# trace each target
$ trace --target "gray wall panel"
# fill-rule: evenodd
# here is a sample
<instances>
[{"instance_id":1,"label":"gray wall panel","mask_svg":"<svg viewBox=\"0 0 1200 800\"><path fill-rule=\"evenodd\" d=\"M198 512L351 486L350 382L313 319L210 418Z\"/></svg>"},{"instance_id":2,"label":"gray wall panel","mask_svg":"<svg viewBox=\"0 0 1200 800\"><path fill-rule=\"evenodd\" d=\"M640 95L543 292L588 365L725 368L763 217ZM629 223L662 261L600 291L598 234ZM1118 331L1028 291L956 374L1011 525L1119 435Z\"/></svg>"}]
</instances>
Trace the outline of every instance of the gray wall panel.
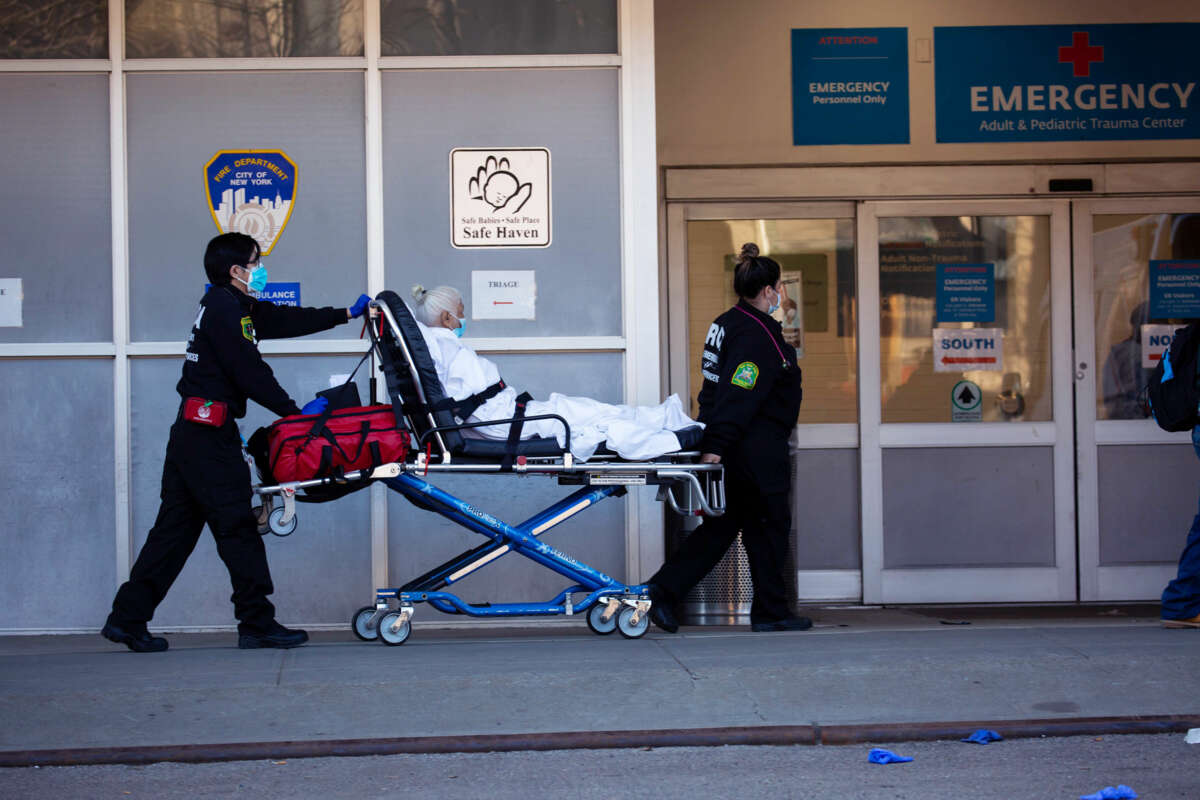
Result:
<instances>
[{"instance_id":1,"label":"gray wall panel","mask_svg":"<svg viewBox=\"0 0 1200 800\"><path fill-rule=\"evenodd\" d=\"M136 74L128 76L128 108L131 307L131 338L136 341L179 341L187 336L186 324L204 288L203 253L207 241L219 233L210 214L204 189L204 166L218 151L236 149L282 149L297 165L297 189L291 218L266 262L272 282L301 282L301 302L311 306L347 306L365 289L364 90L360 72L287 74ZM342 326L318 335L323 338L347 338L358 334Z\"/></svg>"},{"instance_id":2,"label":"gray wall panel","mask_svg":"<svg viewBox=\"0 0 1200 800\"><path fill-rule=\"evenodd\" d=\"M473 320L470 333L481 336L619 335L621 331L620 224L617 70L566 70L423 71L383 74L383 142L387 284L408 300L411 284L450 284L469 294L471 270L535 269L538 275L537 321ZM547 147L551 152L552 244L542 249L453 249L450 237L449 154L454 147Z\"/></svg>"},{"instance_id":3,"label":"gray wall panel","mask_svg":"<svg viewBox=\"0 0 1200 800\"><path fill-rule=\"evenodd\" d=\"M884 568L959 566L1054 566L1053 450L1048 447L973 447L947 448L884 449L883 454L883 478Z\"/></svg>"},{"instance_id":4,"label":"gray wall panel","mask_svg":"<svg viewBox=\"0 0 1200 800\"><path fill-rule=\"evenodd\" d=\"M23 327L0 327L0 342L112 341L111 191L109 178L108 81L106 75L0 75L0 95L4 101L0 140L4 155L0 168L0 277L23 279Z\"/></svg>"},{"instance_id":5,"label":"gray wall panel","mask_svg":"<svg viewBox=\"0 0 1200 800\"><path fill-rule=\"evenodd\" d=\"M1171 445L1102 446L1098 448L1100 564L1107 565L1177 562L1197 508L1197 467L1196 456L1190 444Z\"/></svg>"},{"instance_id":6,"label":"gray wall panel","mask_svg":"<svg viewBox=\"0 0 1200 800\"><path fill-rule=\"evenodd\" d=\"M115 587L115 526L113 453L112 364L110 360L41 360L7 359L0 366L0 436L6 457L0 461L0 481L6 498L0 509L0 628L51 629L100 628L110 606Z\"/></svg>"},{"instance_id":7,"label":"gray wall panel","mask_svg":"<svg viewBox=\"0 0 1200 800\"><path fill-rule=\"evenodd\" d=\"M400 495L389 494L389 564L391 581L398 586L461 552L485 543L486 539L435 514L415 507ZM553 391L593 397L611 402L618 401L621 382L621 358L618 354L554 355L495 357L507 381L519 388L528 388L540 398ZM430 482L510 524L520 523L578 488L558 486L555 480L537 476L437 476ZM555 548L623 582L637 577L624 575L624 499L609 499L544 534ZM454 585L452 590L470 601L548 601L569 584L563 577L522 557L509 554ZM545 377L539 381L533 374L539 370Z\"/></svg>"},{"instance_id":8,"label":"gray wall panel","mask_svg":"<svg viewBox=\"0 0 1200 800\"><path fill-rule=\"evenodd\" d=\"M298 530L290 538L267 537L266 542L276 593L272 598L284 623L340 623L348 621L351 613L369 599L370 565L369 492L363 491L331 503L300 505ZM174 389L182 362L177 359L138 359L132 364L132 440L133 464L131 486L135 551L141 546L156 516L163 458L170 427L180 402ZM157 627L233 625L234 621L228 574L217 555L210 532L206 529L189 561L154 619ZM268 359L281 383L301 405L312 392L327 385L328 374L350 372L357 359L346 357L275 357ZM246 438L259 426L274 420L274 416L251 402L248 416L238 425ZM360 386L360 394L366 399L365 380Z\"/></svg>"},{"instance_id":9,"label":"gray wall panel","mask_svg":"<svg viewBox=\"0 0 1200 800\"><path fill-rule=\"evenodd\" d=\"M831 449L827 450L800 450L793 455L795 474L793 482L792 504L797 570L843 569L861 570L861 540L859 454L858 449Z\"/></svg>"}]
</instances>

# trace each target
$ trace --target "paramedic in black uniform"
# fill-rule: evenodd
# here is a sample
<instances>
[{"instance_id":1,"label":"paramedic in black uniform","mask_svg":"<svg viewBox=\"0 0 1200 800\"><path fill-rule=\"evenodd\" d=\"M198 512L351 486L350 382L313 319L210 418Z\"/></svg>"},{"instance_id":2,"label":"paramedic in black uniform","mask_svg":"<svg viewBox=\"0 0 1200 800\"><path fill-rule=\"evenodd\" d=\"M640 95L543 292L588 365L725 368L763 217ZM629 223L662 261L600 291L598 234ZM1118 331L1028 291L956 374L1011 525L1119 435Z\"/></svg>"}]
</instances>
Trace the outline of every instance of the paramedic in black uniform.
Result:
<instances>
[{"instance_id":1,"label":"paramedic in black uniform","mask_svg":"<svg viewBox=\"0 0 1200 800\"><path fill-rule=\"evenodd\" d=\"M699 418L706 426L700 447L702 462L725 464L726 514L705 519L650 580L651 620L671 634L679 628L672 609L715 566L740 533L748 558L754 591L750 617L753 631L805 630L811 627L811 619L789 615L785 577L790 529L788 437L795 426L801 402L801 373L793 348L784 341L781 324L769 316L781 303L780 266L775 260L758 255L757 245L744 244L733 277L739 303L716 318L707 333L702 359L703 384L698 396Z\"/></svg>"},{"instance_id":2,"label":"paramedic in black uniform","mask_svg":"<svg viewBox=\"0 0 1200 800\"><path fill-rule=\"evenodd\" d=\"M180 411L170 431L161 484L161 503L157 518L132 568L130 579L119 588L101 635L136 652L166 651L168 640L150 635L146 626L189 557L206 522L213 534L218 554L229 571L240 648L284 648L302 645L309 639L305 631L289 629L276 622L274 605L266 598L273 590L264 544L251 508L250 477L235 419L245 416L247 398L282 416L302 413L259 354L257 338L289 338L326 330L362 314L369 299L363 294L352 308L299 308L279 306L250 296L266 285L266 267L259 264L259 246L252 237L239 233L226 233L209 241L203 262L211 287L202 299L190 334L178 390L181 397ZM223 403L226 417L220 426L187 420L187 398L201 398L197 405L210 404L192 415L211 423Z\"/></svg>"}]
</instances>

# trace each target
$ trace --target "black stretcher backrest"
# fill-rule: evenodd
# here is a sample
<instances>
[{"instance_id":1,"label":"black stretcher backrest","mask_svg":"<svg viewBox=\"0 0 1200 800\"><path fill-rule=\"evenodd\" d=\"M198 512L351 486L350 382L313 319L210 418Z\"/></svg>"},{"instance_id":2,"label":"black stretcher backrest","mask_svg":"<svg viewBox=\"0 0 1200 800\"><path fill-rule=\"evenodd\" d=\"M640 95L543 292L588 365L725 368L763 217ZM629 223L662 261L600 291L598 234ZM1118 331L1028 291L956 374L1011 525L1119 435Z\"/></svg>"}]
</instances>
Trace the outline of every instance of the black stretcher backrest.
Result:
<instances>
[{"instance_id":1,"label":"black stretcher backrest","mask_svg":"<svg viewBox=\"0 0 1200 800\"><path fill-rule=\"evenodd\" d=\"M404 302L394 291L384 290L377 295L376 300L386 305L392 313L412 359L416 375L410 369L402 351L394 340L389 326L384 325L384 334L381 341L381 359L393 366L398 390L401 394L401 401L408 411L407 416L417 434L422 435L430 429L428 413L418 407L421 403L413 381L419 381L427 405L432 406L442 402L446 397L435 366L417 322ZM441 434L448 450L453 453L459 452L464 444L460 431L452 430ZM432 412L433 422L439 427L457 424L449 409ZM389 385L389 394L394 389Z\"/></svg>"}]
</instances>

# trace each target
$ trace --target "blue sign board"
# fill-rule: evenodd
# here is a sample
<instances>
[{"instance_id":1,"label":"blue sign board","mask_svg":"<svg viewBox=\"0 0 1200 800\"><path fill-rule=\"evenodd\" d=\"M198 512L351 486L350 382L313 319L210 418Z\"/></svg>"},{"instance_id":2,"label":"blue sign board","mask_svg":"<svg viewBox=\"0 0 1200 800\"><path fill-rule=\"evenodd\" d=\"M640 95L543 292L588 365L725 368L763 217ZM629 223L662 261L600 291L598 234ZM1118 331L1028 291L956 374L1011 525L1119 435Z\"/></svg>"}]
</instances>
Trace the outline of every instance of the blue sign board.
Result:
<instances>
[{"instance_id":1,"label":"blue sign board","mask_svg":"<svg viewBox=\"0 0 1200 800\"><path fill-rule=\"evenodd\" d=\"M938 142L996 142L1179 139L1200 138L1200 71L1195 42L1200 41L1200 23L1151 23L1133 24L957 27L934 28L936 129Z\"/></svg>"},{"instance_id":2,"label":"blue sign board","mask_svg":"<svg viewBox=\"0 0 1200 800\"><path fill-rule=\"evenodd\" d=\"M795 145L906 144L910 142L907 40L907 28L857 28L853 29L793 29L791 37L792 53L793 140Z\"/></svg>"},{"instance_id":3,"label":"blue sign board","mask_svg":"<svg viewBox=\"0 0 1200 800\"><path fill-rule=\"evenodd\" d=\"M1200 319L1200 259L1177 260L1153 260L1149 261L1150 293L1150 319Z\"/></svg>"},{"instance_id":4,"label":"blue sign board","mask_svg":"<svg viewBox=\"0 0 1200 800\"><path fill-rule=\"evenodd\" d=\"M279 239L291 215L297 195L297 166L284 152L276 150L223 150L214 155L205 167L205 186L210 212L217 227L222 233L237 232L249 235L258 242L262 255L268 255Z\"/></svg>"},{"instance_id":5,"label":"blue sign board","mask_svg":"<svg viewBox=\"0 0 1200 800\"><path fill-rule=\"evenodd\" d=\"M937 287L936 294L937 322L991 322L995 320L995 284L993 263L977 263L973 264L936 264Z\"/></svg>"},{"instance_id":6,"label":"blue sign board","mask_svg":"<svg viewBox=\"0 0 1200 800\"><path fill-rule=\"evenodd\" d=\"M251 295L257 299L270 301L276 305L297 307L301 307L301 291L299 282L284 282L280 283L268 282L263 290L259 292L252 292ZM205 284L205 292L211 288L211 284Z\"/></svg>"}]
</instances>

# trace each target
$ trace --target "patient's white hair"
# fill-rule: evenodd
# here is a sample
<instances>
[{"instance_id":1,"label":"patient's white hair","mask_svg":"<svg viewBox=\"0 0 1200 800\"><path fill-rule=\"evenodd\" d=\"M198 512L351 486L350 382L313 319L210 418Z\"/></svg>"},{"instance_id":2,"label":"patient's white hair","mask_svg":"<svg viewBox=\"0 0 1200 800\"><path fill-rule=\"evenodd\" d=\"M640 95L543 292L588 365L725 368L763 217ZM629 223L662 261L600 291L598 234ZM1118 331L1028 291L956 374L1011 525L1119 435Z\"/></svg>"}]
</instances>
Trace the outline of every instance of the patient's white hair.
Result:
<instances>
[{"instance_id":1,"label":"patient's white hair","mask_svg":"<svg viewBox=\"0 0 1200 800\"><path fill-rule=\"evenodd\" d=\"M412 295L415 305L415 315L419 321L430 327L439 326L439 318L443 311L449 311L451 315L457 317L458 306L462 299L461 293L455 288L448 286L439 286L431 290L426 290L422 285L418 284L412 287Z\"/></svg>"}]
</instances>

